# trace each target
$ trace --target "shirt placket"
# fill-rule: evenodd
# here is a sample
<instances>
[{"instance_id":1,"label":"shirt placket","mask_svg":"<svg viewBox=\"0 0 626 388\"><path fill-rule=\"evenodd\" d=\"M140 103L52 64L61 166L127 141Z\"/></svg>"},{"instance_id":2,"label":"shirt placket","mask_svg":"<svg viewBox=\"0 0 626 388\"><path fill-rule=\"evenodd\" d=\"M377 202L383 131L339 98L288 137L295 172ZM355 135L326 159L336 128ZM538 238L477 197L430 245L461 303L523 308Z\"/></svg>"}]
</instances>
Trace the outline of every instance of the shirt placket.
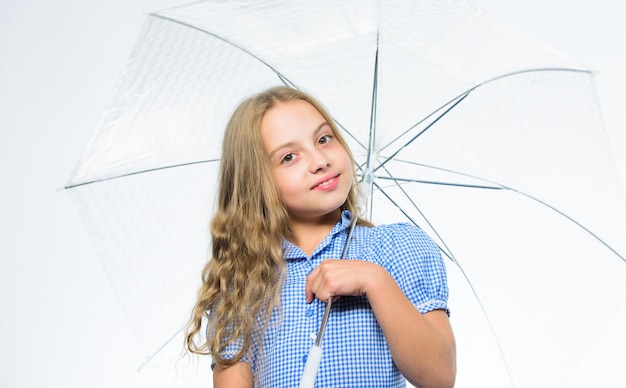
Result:
<instances>
[{"instance_id":1,"label":"shirt placket","mask_svg":"<svg viewBox=\"0 0 626 388\"><path fill-rule=\"evenodd\" d=\"M305 305L302 313L307 330L308 338L307 343L309 344L304 351L301 357L301 361L303 365L306 363L310 347L314 345L323 316L325 307L326 304L315 298L312 302ZM315 255L312 257L307 259L308 273L318 266L321 263L322 259L319 255Z\"/></svg>"}]
</instances>

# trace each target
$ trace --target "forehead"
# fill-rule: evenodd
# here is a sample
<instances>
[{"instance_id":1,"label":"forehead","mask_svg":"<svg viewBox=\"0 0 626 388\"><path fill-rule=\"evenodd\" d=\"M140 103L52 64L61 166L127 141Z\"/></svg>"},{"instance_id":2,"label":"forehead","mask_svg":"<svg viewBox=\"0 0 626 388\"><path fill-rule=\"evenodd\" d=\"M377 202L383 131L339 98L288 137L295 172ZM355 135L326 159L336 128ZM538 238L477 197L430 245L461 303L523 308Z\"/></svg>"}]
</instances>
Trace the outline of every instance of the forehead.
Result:
<instances>
[{"instance_id":1,"label":"forehead","mask_svg":"<svg viewBox=\"0 0 626 388\"><path fill-rule=\"evenodd\" d=\"M294 101L281 102L267 111L262 117L260 125L260 129L262 137L277 133L282 136L317 130L321 124L326 123L326 119L313 105L306 101L302 100L292 100Z\"/></svg>"},{"instance_id":2,"label":"forehead","mask_svg":"<svg viewBox=\"0 0 626 388\"><path fill-rule=\"evenodd\" d=\"M276 123L287 122L291 123L300 122L304 123L307 120L325 120L322 115L312 104L304 100L297 99L293 100L280 102L266 112L261 121Z\"/></svg>"}]
</instances>

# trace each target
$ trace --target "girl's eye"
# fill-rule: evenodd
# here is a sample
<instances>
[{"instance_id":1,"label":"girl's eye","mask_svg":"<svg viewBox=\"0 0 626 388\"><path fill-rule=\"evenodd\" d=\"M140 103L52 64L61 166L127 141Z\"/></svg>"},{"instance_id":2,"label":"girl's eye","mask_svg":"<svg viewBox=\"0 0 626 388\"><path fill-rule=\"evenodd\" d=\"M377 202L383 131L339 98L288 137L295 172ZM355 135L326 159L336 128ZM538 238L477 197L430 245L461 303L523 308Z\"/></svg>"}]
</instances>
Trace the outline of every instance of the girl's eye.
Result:
<instances>
[{"instance_id":1,"label":"girl's eye","mask_svg":"<svg viewBox=\"0 0 626 388\"><path fill-rule=\"evenodd\" d=\"M327 144L331 139L331 135L325 135L321 137L318 142L320 144Z\"/></svg>"},{"instance_id":2,"label":"girl's eye","mask_svg":"<svg viewBox=\"0 0 626 388\"><path fill-rule=\"evenodd\" d=\"M292 153L288 154L287 154L282 158L281 163L288 163L294 160L295 158L294 154Z\"/></svg>"}]
</instances>

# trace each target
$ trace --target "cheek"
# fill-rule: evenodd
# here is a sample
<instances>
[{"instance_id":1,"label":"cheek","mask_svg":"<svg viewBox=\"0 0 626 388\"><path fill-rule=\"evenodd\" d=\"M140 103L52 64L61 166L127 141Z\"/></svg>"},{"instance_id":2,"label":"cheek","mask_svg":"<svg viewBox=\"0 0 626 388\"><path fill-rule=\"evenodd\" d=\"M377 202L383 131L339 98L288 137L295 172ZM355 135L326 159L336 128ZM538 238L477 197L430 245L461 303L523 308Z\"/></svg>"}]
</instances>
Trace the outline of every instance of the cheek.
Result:
<instances>
[{"instance_id":1,"label":"cheek","mask_svg":"<svg viewBox=\"0 0 626 388\"><path fill-rule=\"evenodd\" d=\"M279 174L275 170L272 175L273 181L279 194L283 198L289 198L290 194L290 190L292 186L289 181L293 181L288 175L283 172Z\"/></svg>"},{"instance_id":2,"label":"cheek","mask_svg":"<svg viewBox=\"0 0 626 388\"><path fill-rule=\"evenodd\" d=\"M353 174L353 170L354 168L353 163L349 156L347 152L344 151L343 160L343 165L344 169L352 175Z\"/></svg>"}]
</instances>

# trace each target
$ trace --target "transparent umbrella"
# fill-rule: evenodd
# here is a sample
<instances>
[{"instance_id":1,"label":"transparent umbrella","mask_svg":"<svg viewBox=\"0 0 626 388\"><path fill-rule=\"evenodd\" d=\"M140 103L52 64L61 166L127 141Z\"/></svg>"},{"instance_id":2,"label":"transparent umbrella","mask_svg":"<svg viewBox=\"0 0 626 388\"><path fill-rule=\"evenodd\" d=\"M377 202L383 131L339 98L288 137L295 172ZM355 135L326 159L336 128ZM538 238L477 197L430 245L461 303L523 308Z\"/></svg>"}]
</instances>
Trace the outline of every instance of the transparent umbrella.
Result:
<instances>
[{"instance_id":1,"label":"transparent umbrella","mask_svg":"<svg viewBox=\"0 0 626 388\"><path fill-rule=\"evenodd\" d=\"M409 220L429 232L447 259L450 280L452 321L458 339L459 386L555 387L562 381L608 321L613 307L622 304L626 285L626 202L612 162L595 94L593 74L583 66L463 1L273 1L203 1L149 14L128 63L95 130L66 186L78 208L147 361L178 334L188 318L200 281L200 271L208 257L208 224L211 217L222 129L238 101L267 87L284 84L310 92L325 104L343 131L357 159L360 176L371 185L369 215L375 223ZM343 335L327 330L325 337Z\"/></svg>"}]
</instances>

